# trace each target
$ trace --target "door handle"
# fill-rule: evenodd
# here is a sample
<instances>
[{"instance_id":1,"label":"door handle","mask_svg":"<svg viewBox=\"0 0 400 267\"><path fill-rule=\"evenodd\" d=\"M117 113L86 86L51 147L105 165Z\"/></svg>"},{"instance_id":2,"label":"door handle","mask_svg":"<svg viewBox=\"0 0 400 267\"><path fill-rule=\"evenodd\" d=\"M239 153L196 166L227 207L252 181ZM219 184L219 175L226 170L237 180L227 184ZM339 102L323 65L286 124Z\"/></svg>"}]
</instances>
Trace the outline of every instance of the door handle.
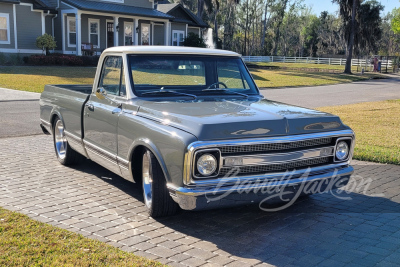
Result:
<instances>
[{"instance_id":1,"label":"door handle","mask_svg":"<svg viewBox=\"0 0 400 267\"><path fill-rule=\"evenodd\" d=\"M121 113L122 109L120 108L114 108L116 109L112 110L112 114L116 114Z\"/></svg>"},{"instance_id":2,"label":"door handle","mask_svg":"<svg viewBox=\"0 0 400 267\"><path fill-rule=\"evenodd\" d=\"M87 103L85 104L87 108L91 111L94 111L94 107L93 104Z\"/></svg>"}]
</instances>

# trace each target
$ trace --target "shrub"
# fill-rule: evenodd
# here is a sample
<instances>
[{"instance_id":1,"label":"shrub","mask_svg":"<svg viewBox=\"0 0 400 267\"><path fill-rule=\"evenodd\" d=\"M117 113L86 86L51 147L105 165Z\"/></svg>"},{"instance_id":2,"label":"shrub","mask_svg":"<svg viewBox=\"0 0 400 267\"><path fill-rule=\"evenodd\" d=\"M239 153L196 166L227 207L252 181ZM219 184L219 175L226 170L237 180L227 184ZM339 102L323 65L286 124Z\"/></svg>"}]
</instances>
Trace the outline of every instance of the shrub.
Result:
<instances>
[{"instance_id":1,"label":"shrub","mask_svg":"<svg viewBox=\"0 0 400 267\"><path fill-rule=\"evenodd\" d=\"M48 56L42 55L33 55L24 59L24 60L27 64L34 65L58 65L79 66L83 66L84 64L82 58L74 55L52 55L52 54Z\"/></svg>"},{"instance_id":2,"label":"shrub","mask_svg":"<svg viewBox=\"0 0 400 267\"><path fill-rule=\"evenodd\" d=\"M49 54L49 50L54 49L57 47L56 42L53 36L50 35L46 33L44 35L37 37L36 42L36 46L41 49L44 53L45 51L47 56Z\"/></svg>"},{"instance_id":3,"label":"shrub","mask_svg":"<svg viewBox=\"0 0 400 267\"><path fill-rule=\"evenodd\" d=\"M199 47L206 48L207 46L203 38L202 39L199 35L192 32L189 32L187 36L184 40L183 44L184 46L193 47Z\"/></svg>"}]
</instances>

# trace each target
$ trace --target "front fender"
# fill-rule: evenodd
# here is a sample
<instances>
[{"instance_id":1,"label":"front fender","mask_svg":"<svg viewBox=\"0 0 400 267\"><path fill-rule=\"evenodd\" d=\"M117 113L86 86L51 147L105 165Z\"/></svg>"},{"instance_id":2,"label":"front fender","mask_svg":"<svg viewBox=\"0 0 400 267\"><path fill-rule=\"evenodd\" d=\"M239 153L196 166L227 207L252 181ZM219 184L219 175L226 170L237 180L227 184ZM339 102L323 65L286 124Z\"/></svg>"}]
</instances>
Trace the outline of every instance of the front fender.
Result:
<instances>
[{"instance_id":1,"label":"front fender","mask_svg":"<svg viewBox=\"0 0 400 267\"><path fill-rule=\"evenodd\" d=\"M176 185L183 186L183 174L185 155L187 148L189 144L198 140L194 135L173 127L132 114L122 114L119 118L118 133L118 157L129 164L130 173L133 171L134 162L132 162L136 149L140 146L147 148L153 153L159 162L166 178L167 182Z\"/></svg>"}]
</instances>

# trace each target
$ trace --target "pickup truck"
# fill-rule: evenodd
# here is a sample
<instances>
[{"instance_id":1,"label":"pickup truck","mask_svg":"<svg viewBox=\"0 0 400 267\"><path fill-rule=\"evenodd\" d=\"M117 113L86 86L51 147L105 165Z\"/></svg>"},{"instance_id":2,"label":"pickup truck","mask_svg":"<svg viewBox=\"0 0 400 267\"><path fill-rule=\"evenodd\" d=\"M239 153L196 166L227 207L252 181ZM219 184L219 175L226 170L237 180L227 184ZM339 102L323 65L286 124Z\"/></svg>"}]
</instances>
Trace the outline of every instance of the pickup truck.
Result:
<instances>
[{"instance_id":1,"label":"pickup truck","mask_svg":"<svg viewBox=\"0 0 400 267\"><path fill-rule=\"evenodd\" d=\"M151 46L127 46L106 49L100 57L93 85L46 85L40 99L40 110L41 126L44 132L53 135L54 147L58 161L65 165L77 163L83 158L89 159L130 181L141 184L145 204L151 217L172 215L180 208L187 210L196 210L250 203L262 200L281 190L288 190L296 194L303 188L307 188L301 195L313 194L317 185L325 190L331 190L346 185L354 169L350 166L355 140L354 132L336 116L318 111L268 100L263 97L239 54L228 51L198 48Z\"/></svg>"}]
</instances>

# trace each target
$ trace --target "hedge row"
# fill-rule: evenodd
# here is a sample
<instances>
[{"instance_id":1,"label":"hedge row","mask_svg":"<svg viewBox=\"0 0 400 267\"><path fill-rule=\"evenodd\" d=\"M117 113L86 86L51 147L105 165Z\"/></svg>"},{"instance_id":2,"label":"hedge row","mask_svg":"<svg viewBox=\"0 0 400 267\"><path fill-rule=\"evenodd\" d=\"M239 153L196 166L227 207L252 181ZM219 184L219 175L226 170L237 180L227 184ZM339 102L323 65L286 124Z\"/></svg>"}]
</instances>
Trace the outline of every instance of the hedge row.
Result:
<instances>
[{"instance_id":1,"label":"hedge row","mask_svg":"<svg viewBox=\"0 0 400 267\"><path fill-rule=\"evenodd\" d=\"M48 55L33 55L22 58L25 64L34 65L53 65L74 66L96 66L99 58L98 56L77 56L73 55L53 54Z\"/></svg>"}]
</instances>

